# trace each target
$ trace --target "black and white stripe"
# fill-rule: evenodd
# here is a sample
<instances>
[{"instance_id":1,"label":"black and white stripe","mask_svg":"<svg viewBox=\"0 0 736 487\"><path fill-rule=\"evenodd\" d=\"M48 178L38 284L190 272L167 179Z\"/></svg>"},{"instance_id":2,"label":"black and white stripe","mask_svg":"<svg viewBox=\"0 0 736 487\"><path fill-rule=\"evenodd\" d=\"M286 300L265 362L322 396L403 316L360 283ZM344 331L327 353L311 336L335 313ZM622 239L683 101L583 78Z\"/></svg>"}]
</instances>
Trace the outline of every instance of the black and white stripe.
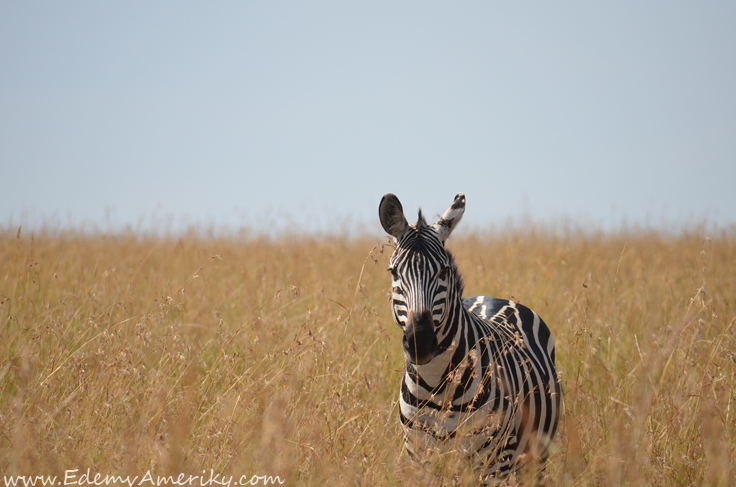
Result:
<instances>
[{"instance_id":1,"label":"black and white stripe","mask_svg":"<svg viewBox=\"0 0 736 487\"><path fill-rule=\"evenodd\" d=\"M463 285L452 256L443 245L461 218L465 208L465 196L459 193L446 213L434 225L428 225L420 212L417 224L408 225L401 204L396 196L388 194L380 201L379 214L384 229L396 239L397 247L389 262L392 279L392 309L395 322L402 328L406 369L400 391L400 416L407 448L412 455L421 460L434 451L461 450L480 470L480 478L485 481L503 476L533 461L543 464L547 457L550 443L557 431L561 410L561 389L556 372L554 343L548 327L534 311L512 301L480 296L462 299Z\"/></svg>"}]
</instances>

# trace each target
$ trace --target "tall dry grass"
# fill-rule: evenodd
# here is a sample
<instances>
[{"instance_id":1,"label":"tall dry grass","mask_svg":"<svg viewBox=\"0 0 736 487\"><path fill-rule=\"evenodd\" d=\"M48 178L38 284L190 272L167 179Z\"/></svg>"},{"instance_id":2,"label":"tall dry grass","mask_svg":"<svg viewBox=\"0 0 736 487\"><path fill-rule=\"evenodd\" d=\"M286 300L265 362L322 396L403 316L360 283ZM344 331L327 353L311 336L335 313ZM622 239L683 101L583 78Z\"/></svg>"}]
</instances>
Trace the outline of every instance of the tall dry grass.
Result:
<instances>
[{"instance_id":1,"label":"tall dry grass","mask_svg":"<svg viewBox=\"0 0 736 487\"><path fill-rule=\"evenodd\" d=\"M253 238L138 238L132 235L87 236L73 233L34 234L4 230L0 235L0 467L2 475L59 475L70 469L128 476L217 473L229 476L277 475L289 485L393 485L411 483L470 484L460 460L446 461L428 472L413 465L404 454L396 407L403 364L399 335L389 312L387 262L391 249L367 239L287 237L276 240ZM557 363L565 390L563 422L547 469L549 485L735 485L735 405L736 234L732 231L708 235L694 231L675 237L643 232L612 235L555 235L550 232L508 232L498 235L456 237L449 242L466 282L466 295L482 294L518 300L538 311L552 329L557 345Z\"/></svg>"}]
</instances>

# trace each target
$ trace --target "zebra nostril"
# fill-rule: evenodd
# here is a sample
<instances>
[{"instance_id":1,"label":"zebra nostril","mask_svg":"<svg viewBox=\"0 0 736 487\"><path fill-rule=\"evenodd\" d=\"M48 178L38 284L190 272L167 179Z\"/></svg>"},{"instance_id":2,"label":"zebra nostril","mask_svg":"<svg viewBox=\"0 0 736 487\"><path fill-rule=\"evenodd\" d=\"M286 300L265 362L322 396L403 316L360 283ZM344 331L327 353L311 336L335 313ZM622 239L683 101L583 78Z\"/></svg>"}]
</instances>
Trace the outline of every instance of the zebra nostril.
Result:
<instances>
[{"instance_id":1,"label":"zebra nostril","mask_svg":"<svg viewBox=\"0 0 736 487\"><path fill-rule=\"evenodd\" d=\"M408 319L403 338L403 346L407 359L414 364L426 364L433 358L438 347L438 343L434 328L434 321L429 311L418 313L410 313Z\"/></svg>"}]
</instances>

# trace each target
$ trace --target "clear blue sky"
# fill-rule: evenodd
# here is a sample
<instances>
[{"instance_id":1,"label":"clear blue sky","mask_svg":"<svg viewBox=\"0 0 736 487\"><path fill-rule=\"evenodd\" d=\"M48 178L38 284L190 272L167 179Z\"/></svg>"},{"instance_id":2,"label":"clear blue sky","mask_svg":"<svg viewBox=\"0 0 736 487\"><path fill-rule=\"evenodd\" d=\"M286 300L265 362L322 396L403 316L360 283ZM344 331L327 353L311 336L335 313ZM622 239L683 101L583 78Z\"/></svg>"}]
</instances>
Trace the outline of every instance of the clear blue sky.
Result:
<instances>
[{"instance_id":1,"label":"clear blue sky","mask_svg":"<svg viewBox=\"0 0 736 487\"><path fill-rule=\"evenodd\" d=\"M443 211L458 191L467 193L466 225L480 227L529 217L550 223L562 218L613 229L623 221L655 226L665 222L688 226L705 218L721 227L736 222L736 2L629 1L619 2L281 2L74 2L0 2L0 225L97 225L104 230L134 226L204 224L270 229L295 223L310 231L350 229L382 234L376 210L383 193L396 192L412 222L419 206L432 217Z\"/></svg>"}]
</instances>

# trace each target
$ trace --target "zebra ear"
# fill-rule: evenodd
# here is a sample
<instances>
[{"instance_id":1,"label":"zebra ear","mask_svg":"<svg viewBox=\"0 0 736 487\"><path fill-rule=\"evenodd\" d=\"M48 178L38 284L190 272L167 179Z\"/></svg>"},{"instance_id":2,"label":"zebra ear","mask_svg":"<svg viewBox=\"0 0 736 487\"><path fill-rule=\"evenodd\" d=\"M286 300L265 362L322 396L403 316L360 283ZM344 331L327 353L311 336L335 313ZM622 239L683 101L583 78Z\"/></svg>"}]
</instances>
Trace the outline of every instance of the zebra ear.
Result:
<instances>
[{"instance_id":1,"label":"zebra ear","mask_svg":"<svg viewBox=\"0 0 736 487\"><path fill-rule=\"evenodd\" d=\"M399 200L394 194L389 193L384 195L379 205L379 217L382 225L385 231L397 239L403 234L408 224L403 212L403 208Z\"/></svg>"},{"instance_id":2,"label":"zebra ear","mask_svg":"<svg viewBox=\"0 0 736 487\"><path fill-rule=\"evenodd\" d=\"M461 219L464 213L466 200L464 193L457 193L452 204L442 216L433 226L433 227L437 232L442 243L445 242Z\"/></svg>"}]
</instances>

